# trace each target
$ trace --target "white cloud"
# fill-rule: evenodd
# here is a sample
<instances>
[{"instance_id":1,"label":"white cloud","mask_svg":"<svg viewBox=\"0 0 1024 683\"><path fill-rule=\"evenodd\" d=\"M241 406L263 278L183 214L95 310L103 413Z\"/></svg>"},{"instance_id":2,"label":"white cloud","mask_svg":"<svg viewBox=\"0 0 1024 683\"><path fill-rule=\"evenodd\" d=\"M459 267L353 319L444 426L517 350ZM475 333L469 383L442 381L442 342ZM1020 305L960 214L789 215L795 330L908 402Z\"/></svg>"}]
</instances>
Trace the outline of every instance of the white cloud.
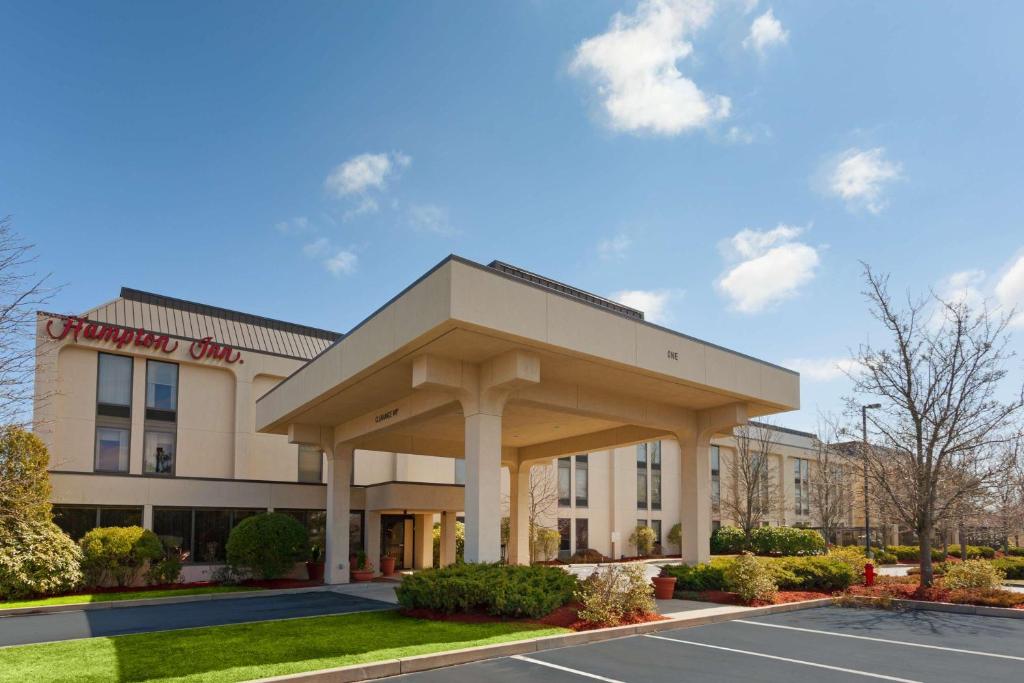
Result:
<instances>
[{"instance_id":1,"label":"white cloud","mask_svg":"<svg viewBox=\"0 0 1024 683\"><path fill-rule=\"evenodd\" d=\"M783 365L799 372L802 379L825 382L844 377L858 367L857 361L849 358L823 358L819 359L801 358L795 358L784 361Z\"/></svg>"},{"instance_id":2,"label":"white cloud","mask_svg":"<svg viewBox=\"0 0 1024 683\"><path fill-rule=\"evenodd\" d=\"M379 204L377 200L371 197L364 197L355 207L346 211L342 216L343 220L347 221L359 216L367 214L376 213L379 209Z\"/></svg>"},{"instance_id":3,"label":"white cloud","mask_svg":"<svg viewBox=\"0 0 1024 683\"><path fill-rule=\"evenodd\" d=\"M621 233L610 238L606 238L599 241L597 248L598 255L603 259L611 260L612 259L623 258L632 244L632 239L627 235Z\"/></svg>"},{"instance_id":4,"label":"white cloud","mask_svg":"<svg viewBox=\"0 0 1024 683\"><path fill-rule=\"evenodd\" d=\"M685 293L680 290L665 289L661 290L624 290L613 293L610 298L622 304L643 311L647 321L658 324L664 324L670 322L672 317L668 307L675 300L681 298Z\"/></svg>"},{"instance_id":5,"label":"white cloud","mask_svg":"<svg viewBox=\"0 0 1024 683\"><path fill-rule=\"evenodd\" d=\"M332 256L324 261L324 266L331 274L336 276L353 274L357 270L358 256L351 251L347 250L339 250Z\"/></svg>"},{"instance_id":6,"label":"white cloud","mask_svg":"<svg viewBox=\"0 0 1024 683\"><path fill-rule=\"evenodd\" d=\"M329 240L325 236L303 246L303 253L310 258L315 258L323 255L329 251L331 247Z\"/></svg>"},{"instance_id":7,"label":"white cloud","mask_svg":"<svg viewBox=\"0 0 1024 683\"><path fill-rule=\"evenodd\" d=\"M304 233L310 231L312 227L307 217L301 216L279 222L274 226L276 230L282 234L291 235Z\"/></svg>"},{"instance_id":8,"label":"white cloud","mask_svg":"<svg viewBox=\"0 0 1024 683\"><path fill-rule=\"evenodd\" d=\"M725 246L726 256L737 263L725 272L717 282L718 289L730 299L734 309L746 313L756 313L797 295L801 287L812 281L820 261L818 249L794 240L802 233L803 229L779 224L775 229L764 231L744 229L728 240Z\"/></svg>"},{"instance_id":9,"label":"white cloud","mask_svg":"<svg viewBox=\"0 0 1024 683\"><path fill-rule=\"evenodd\" d=\"M980 289L985 279L985 272L981 270L967 270L952 274L942 283L939 289L940 295L946 300L957 303L964 302L973 308L977 308L984 304L985 296Z\"/></svg>"},{"instance_id":10,"label":"white cloud","mask_svg":"<svg viewBox=\"0 0 1024 683\"><path fill-rule=\"evenodd\" d=\"M1024 326L1024 255L1021 255L1003 272L995 286L994 290L996 298L1002 308L1007 311L1015 309L1015 314L1011 322L1015 326Z\"/></svg>"},{"instance_id":11,"label":"white cloud","mask_svg":"<svg viewBox=\"0 0 1024 683\"><path fill-rule=\"evenodd\" d=\"M769 8L766 12L758 17L752 22L748 36L743 40L743 47L752 50L763 56L768 48L777 45L785 44L788 40L788 32L783 27L781 23L773 14L773 10Z\"/></svg>"},{"instance_id":12,"label":"white cloud","mask_svg":"<svg viewBox=\"0 0 1024 683\"><path fill-rule=\"evenodd\" d=\"M449 236L455 234L455 230L450 223L448 212L445 208L430 204L412 205L409 210L410 221L415 229L424 232L430 232L440 235Z\"/></svg>"},{"instance_id":13,"label":"white cloud","mask_svg":"<svg viewBox=\"0 0 1024 683\"><path fill-rule=\"evenodd\" d=\"M351 158L333 169L324 182L325 188L333 195L339 197L365 193L371 190L380 190L385 187L387 179L399 169L409 166L411 158L403 153L382 153L374 154L366 153Z\"/></svg>"},{"instance_id":14,"label":"white cloud","mask_svg":"<svg viewBox=\"0 0 1024 683\"><path fill-rule=\"evenodd\" d=\"M688 39L708 24L713 13L713 3L708 0L641 0L633 14L615 13L607 32L584 40L578 47L570 66L570 72L588 77L595 85L610 126L615 130L671 135L706 126L729 115L731 103L728 97L707 94L677 69L677 62L693 54L693 45Z\"/></svg>"},{"instance_id":15,"label":"white cloud","mask_svg":"<svg viewBox=\"0 0 1024 683\"><path fill-rule=\"evenodd\" d=\"M828 192L841 198L852 208L862 206L872 213L878 213L887 205L882 193L888 184L901 178L902 168L900 164L885 159L885 148L878 147L867 150L852 148L847 150L838 157L828 179Z\"/></svg>"}]
</instances>

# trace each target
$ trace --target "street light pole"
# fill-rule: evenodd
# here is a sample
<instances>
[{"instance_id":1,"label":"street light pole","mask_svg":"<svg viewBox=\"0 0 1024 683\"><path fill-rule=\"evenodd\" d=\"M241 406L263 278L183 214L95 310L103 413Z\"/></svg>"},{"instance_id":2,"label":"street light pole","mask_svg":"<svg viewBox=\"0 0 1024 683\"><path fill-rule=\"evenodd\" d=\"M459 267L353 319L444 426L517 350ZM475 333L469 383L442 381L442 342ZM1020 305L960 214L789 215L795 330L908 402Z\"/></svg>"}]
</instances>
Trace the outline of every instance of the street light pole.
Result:
<instances>
[{"instance_id":1,"label":"street light pole","mask_svg":"<svg viewBox=\"0 0 1024 683\"><path fill-rule=\"evenodd\" d=\"M880 408L881 404L875 403L861 406L862 416L862 436L864 480L863 485L864 509L865 535L865 549L867 559L873 559L873 553L871 546L870 514L869 493L868 445L867 428L867 410Z\"/></svg>"}]
</instances>

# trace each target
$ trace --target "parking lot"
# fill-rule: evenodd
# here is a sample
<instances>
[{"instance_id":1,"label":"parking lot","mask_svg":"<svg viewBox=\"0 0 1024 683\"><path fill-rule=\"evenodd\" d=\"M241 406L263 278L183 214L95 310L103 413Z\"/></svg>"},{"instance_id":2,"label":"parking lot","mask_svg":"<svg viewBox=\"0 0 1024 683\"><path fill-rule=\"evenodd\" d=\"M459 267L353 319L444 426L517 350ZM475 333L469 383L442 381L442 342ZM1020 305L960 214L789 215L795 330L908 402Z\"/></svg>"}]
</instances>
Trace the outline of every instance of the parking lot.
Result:
<instances>
[{"instance_id":1,"label":"parking lot","mask_svg":"<svg viewBox=\"0 0 1024 683\"><path fill-rule=\"evenodd\" d=\"M485 680L491 683L546 681L570 683L591 680L620 683L695 681L749 681L786 683L820 681L835 683L873 679L904 682L977 681L992 683L1024 681L1024 620L926 612L904 612L828 607L676 630L487 661L393 678L411 683L467 683Z\"/></svg>"}]
</instances>

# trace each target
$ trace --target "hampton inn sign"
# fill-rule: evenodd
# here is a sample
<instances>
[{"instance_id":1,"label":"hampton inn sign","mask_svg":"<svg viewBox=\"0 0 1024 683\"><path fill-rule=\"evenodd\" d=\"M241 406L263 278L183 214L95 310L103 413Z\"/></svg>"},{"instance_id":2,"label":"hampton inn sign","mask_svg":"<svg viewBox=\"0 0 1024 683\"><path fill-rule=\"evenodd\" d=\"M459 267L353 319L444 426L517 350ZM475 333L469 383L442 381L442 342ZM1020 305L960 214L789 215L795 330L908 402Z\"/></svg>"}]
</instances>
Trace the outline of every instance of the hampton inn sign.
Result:
<instances>
[{"instance_id":1,"label":"hampton inn sign","mask_svg":"<svg viewBox=\"0 0 1024 683\"><path fill-rule=\"evenodd\" d=\"M151 333L141 328L134 329L89 321L83 318L69 316L59 319L64 324L61 330L54 329L54 319L47 320L46 331L51 338L59 341L70 337L76 343L82 339L114 345L119 349L129 346L148 348L170 354L177 350L180 342L171 339L168 335ZM196 360L208 359L222 361L229 364L243 363L241 352L230 346L216 343L209 336L191 342L188 351L189 355Z\"/></svg>"}]
</instances>

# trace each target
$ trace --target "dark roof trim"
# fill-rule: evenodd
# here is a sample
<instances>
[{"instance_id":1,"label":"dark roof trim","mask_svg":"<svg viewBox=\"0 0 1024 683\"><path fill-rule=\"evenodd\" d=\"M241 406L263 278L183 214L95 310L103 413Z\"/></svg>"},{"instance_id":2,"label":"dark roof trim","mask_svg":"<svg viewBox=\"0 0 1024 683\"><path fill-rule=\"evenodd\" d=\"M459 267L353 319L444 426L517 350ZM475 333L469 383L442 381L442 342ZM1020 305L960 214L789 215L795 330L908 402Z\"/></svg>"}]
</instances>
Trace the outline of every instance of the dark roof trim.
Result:
<instances>
[{"instance_id":1,"label":"dark roof trim","mask_svg":"<svg viewBox=\"0 0 1024 683\"><path fill-rule=\"evenodd\" d=\"M751 420L750 419L749 424L779 432L816 439L817 435L812 433L762 422Z\"/></svg>"},{"instance_id":2,"label":"dark roof trim","mask_svg":"<svg viewBox=\"0 0 1024 683\"><path fill-rule=\"evenodd\" d=\"M554 293L600 307L620 315L636 320L644 320L644 312L561 282L526 270L498 260L493 260L487 267L534 285L539 286Z\"/></svg>"},{"instance_id":3,"label":"dark roof trim","mask_svg":"<svg viewBox=\"0 0 1024 683\"><path fill-rule=\"evenodd\" d=\"M315 337L331 341L336 341L344 336L340 333L265 317L247 313L134 289L122 286L120 293L121 298L157 306L175 309L221 319L303 335Z\"/></svg>"}]
</instances>

